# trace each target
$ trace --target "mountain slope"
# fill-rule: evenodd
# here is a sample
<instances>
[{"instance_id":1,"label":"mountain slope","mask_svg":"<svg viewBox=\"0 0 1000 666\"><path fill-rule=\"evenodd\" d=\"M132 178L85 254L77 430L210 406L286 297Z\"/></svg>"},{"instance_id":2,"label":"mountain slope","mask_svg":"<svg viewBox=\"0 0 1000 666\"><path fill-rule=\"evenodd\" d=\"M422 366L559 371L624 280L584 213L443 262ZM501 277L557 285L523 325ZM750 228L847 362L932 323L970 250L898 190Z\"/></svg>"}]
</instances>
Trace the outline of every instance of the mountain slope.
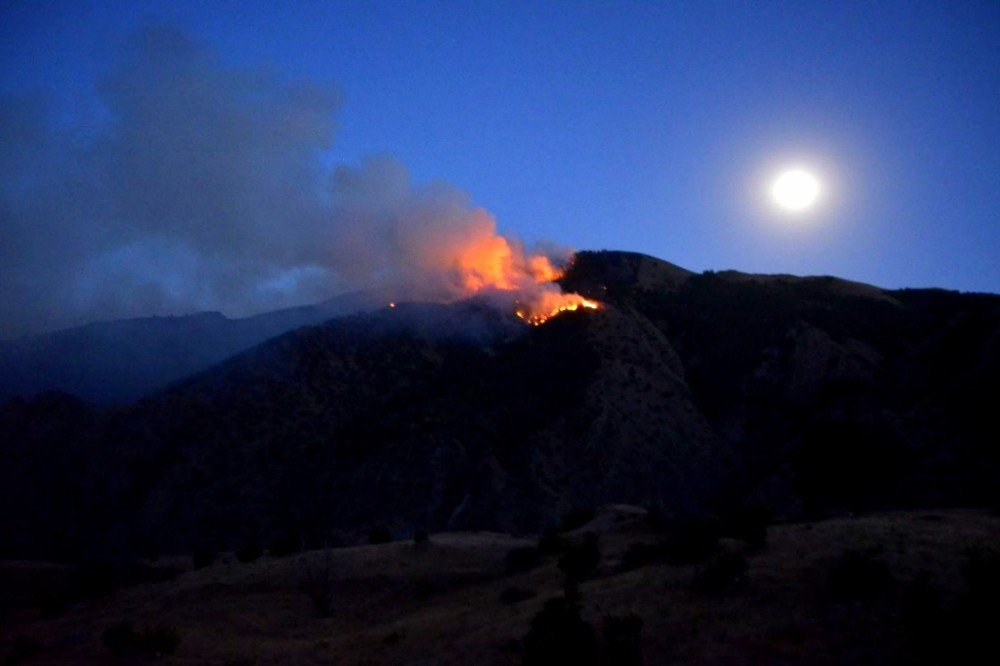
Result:
<instances>
[{"instance_id":1,"label":"mountain slope","mask_svg":"<svg viewBox=\"0 0 1000 666\"><path fill-rule=\"evenodd\" d=\"M599 311L566 312L535 328L478 301L448 305L406 304L286 333L131 407L96 411L64 395L8 402L0 414L0 442L9 465L0 472L0 521L8 557L98 554L125 548L140 552L184 552L196 547L229 548L291 535L312 544L355 538L377 525L403 534L418 528L540 530L570 510L619 501L658 507L672 515L725 511L731 506L763 505L777 515L799 516L906 506L994 503L1000 462L991 438L990 396L999 395L1000 297L934 291L888 291L829 278L759 277L725 273L694 274L651 257L626 253L580 252L563 284L605 304Z\"/></svg>"},{"instance_id":2,"label":"mountain slope","mask_svg":"<svg viewBox=\"0 0 1000 666\"><path fill-rule=\"evenodd\" d=\"M678 288L647 288L636 278L603 284L601 289L640 312L674 343L700 411L735 450L741 481L732 492L751 495L784 511L818 513L875 506L982 501L994 496L989 478L998 471L998 452L989 434L994 429L988 396L1000 395L1000 296L929 290L886 290L828 277L752 276L731 272L690 275ZM597 297L598 291L586 285L590 275L604 271L607 260L620 261L619 253L580 253L566 286ZM630 255L633 263L656 263L653 258Z\"/></svg>"},{"instance_id":3,"label":"mountain slope","mask_svg":"<svg viewBox=\"0 0 1000 666\"><path fill-rule=\"evenodd\" d=\"M372 307L374 300L362 294L352 293L336 297L315 305L292 308L232 320L217 312L171 317L155 317L94 323L61 331L0 342L0 400L15 396L32 396L44 390L57 390L75 394L93 403L110 404L130 402L183 377L203 370L233 355L289 330Z\"/></svg>"}]
</instances>

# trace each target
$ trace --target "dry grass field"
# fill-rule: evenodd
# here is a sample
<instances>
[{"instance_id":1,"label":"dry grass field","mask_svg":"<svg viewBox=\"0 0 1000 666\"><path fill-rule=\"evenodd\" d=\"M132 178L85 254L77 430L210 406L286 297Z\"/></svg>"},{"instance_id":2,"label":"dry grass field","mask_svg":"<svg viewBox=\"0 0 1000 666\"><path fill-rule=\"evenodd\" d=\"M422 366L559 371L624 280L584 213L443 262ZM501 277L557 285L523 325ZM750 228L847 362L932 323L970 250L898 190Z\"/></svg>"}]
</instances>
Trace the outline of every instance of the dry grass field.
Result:
<instances>
[{"instance_id":1,"label":"dry grass field","mask_svg":"<svg viewBox=\"0 0 1000 666\"><path fill-rule=\"evenodd\" d=\"M69 570L51 565L8 561L0 569L5 617L0 633L0 656L8 663L96 663L156 660L180 664L516 664L525 659L523 639L545 601L563 595L565 576L558 566L559 555L544 556L536 567L517 573L505 572L505 558L512 549L533 546L537 540L490 533L441 533L420 544L410 541L305 552L242 563L226 553L209 566L193 571L189 558L166 558L154 564L184 569L169 581L128 586L106 596L47 610L45 600L59 594ZM769 527L765 546L754 549L739 540L722 539L702 562L681 565L653 557L649 563L623 567L622 558L634 543L655 543L659 534L643 510L623 505L603 508L588 524L562 536L565 542L581 541L586 533L597 533L601 562L578 586L581 615L600 635L604 617L635 614L643 620L640 643L644 663L753 664L917 663L929 655L920 645L952 640L951 635L929 636L914 614L928 598L935 618L957 613L967 594L967 563L972 552L987 552L1000 546L1000 517L980 511L898 512ZM119 658L107 645L107 630L126 622L138 633L158 629L180 640L171 655L125 648ZM746 564L745 570L706 585L704 571L725 554ZM938 622L932 631L947 632L948 623ZM598 658L606 647L598 639Z\"/></svg>"}]
</instances>

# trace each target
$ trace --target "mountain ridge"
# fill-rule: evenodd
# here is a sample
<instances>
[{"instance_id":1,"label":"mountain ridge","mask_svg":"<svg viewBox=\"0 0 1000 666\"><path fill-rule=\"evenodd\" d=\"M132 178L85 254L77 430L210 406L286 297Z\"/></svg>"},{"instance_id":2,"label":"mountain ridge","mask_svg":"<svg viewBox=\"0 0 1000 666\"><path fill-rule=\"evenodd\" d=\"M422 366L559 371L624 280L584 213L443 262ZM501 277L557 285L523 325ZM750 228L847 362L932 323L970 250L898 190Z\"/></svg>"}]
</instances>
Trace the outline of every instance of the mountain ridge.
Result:
<instances>
[{"instance_id":1,"label":"mountain ridge","mask_svg":"<svg viewBox=\"0 0 1000 666\"><path fill-rule=\"evenodd\" d=\"M134 401L185 376L200 371L283 332L381 304L381 300L359 292L345 294L311 305L288 308L241 318L229 318L218 312L202 312L189 315L144 317L91 323L58 331L0 341L0 401L16 395L29 396L48 390L57 390L72 393L97 404L119 404Z\"/></svg>"},{"instance_id":2,"label":"mountain ridge","mask_svg":"<svg viewBox=\"0 0 1000 666\"><path fill-rule=\"evenodd\" d=\"M734 506L762 506L777 516L804 517L889 508L993 504L999 499L993 484L1000 462L990 439L990 395L1000 394L1000 297L917 290L888 292L889 299L844 290L838 280L747 280L714 273L695 274L641 254L581 251L562 280L563 287L602 302L601 309L561 313L540 326L527 326L487 303L407 304L290 331L128 407L96 410L65 396L8 401L0 414L0 432L10 464L3 476L3 505L20 507L0 513L8 555L99 552L125 547L144 552L185 552L197 547L232 548L289 533L308 543L325 543L381 525L401 534L420 529L495 529L514 533L542 530L570 510L624 501L680 516L718 513Z\"/></svg>"}]
</instances>

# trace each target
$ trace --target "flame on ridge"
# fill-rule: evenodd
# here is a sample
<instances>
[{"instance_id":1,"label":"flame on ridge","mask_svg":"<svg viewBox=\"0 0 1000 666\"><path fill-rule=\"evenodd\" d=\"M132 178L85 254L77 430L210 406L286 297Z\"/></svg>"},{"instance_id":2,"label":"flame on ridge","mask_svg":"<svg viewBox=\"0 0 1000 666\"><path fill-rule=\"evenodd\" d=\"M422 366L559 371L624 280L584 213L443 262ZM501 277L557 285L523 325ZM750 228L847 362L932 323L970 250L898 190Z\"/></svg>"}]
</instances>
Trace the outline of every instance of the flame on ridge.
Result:
<instances>
[{"instance_id":1,"label":"flame on ridge","mask_svg":"<svg viewBox=\"0 0 1000 666\"><path fill-rule=\"evenodd\" d=\"M555 266L548 256L541 254L526 254L518 244L511 243L504 236L494 235L482 242L468 245L463 248L458 258L458 266L464 289L471 294L487 291L512 292L516 294L515 315L527 323L537 326L561 312L576 310L580 308L599 309L600 304L575 293L563 293L560 286L554 282L564 275L565 269Z\"/></svg>"},{"instance_id":2,"label":"flame on ridge","mask_svg":"<svg viewBox=\"0 0 1000 666\"><path fill-rule=\"evenodd\" d=\"M535 308L529 310L519 309L514 312L517 316L533 326L539 326L543 324L547 321L561 312L567 312L571 310L578 310L581 308L587 308L591 310L596 310L601 307L598 302L589 300L578 294L560 294L563 296L572 297L572 301L558 304L546 310L539 311Z\"/></svg>"},{"instance_id":3,"label":"flame on ridge","mask_svg":"<svg viewBox=\"0 0 1000 666\"><path fill-rule=\"evenodd\" d=\"M571 257L569 250L529 252L518 241L498 234L493 216L480 208L449 214L435 214L427 224L402 227L395 243L406 250L407 280L410 290L408 297L445 302L461 300L478 294L512 304L515 314L526 323L538 325L560 312L582 308L599 309L599 304L574 293L564 293L556 281L563 275Z\"/></svg>"}]
</instances>

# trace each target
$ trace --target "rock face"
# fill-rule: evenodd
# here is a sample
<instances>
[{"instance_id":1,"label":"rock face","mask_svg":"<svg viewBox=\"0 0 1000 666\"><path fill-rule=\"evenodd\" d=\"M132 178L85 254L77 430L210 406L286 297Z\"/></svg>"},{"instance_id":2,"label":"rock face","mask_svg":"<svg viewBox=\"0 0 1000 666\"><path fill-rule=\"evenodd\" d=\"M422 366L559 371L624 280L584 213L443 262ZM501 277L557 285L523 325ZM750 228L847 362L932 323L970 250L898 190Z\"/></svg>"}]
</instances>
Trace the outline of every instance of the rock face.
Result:
<instances>
[{"instance_id":1,"label":"rock face","mask_svg":"<svg viewBox=\"0 0 1000 666\"><path fill-rule=\"evenodd\" d=\"M717 512L735 504L763 504L780 516L887 507L995 502L999 458L991 436L991 404L1000 393L1000 297L935 291L888 291L829 278L693 273L648 256L614 252L579 253L563 285L605 304L599 311L566 312L535 328L475 301L449 305L406 304L286 333L130 407L98 410L63 394L7 402L0 413L0 523L4 557L43 557L132 552L189 551L196 547L227 548L293 534L323 544L379 525L403 534L415 529L539 530L571 510L618 502L659 507L667 513Z\"/></svg>"}]
</instances>

